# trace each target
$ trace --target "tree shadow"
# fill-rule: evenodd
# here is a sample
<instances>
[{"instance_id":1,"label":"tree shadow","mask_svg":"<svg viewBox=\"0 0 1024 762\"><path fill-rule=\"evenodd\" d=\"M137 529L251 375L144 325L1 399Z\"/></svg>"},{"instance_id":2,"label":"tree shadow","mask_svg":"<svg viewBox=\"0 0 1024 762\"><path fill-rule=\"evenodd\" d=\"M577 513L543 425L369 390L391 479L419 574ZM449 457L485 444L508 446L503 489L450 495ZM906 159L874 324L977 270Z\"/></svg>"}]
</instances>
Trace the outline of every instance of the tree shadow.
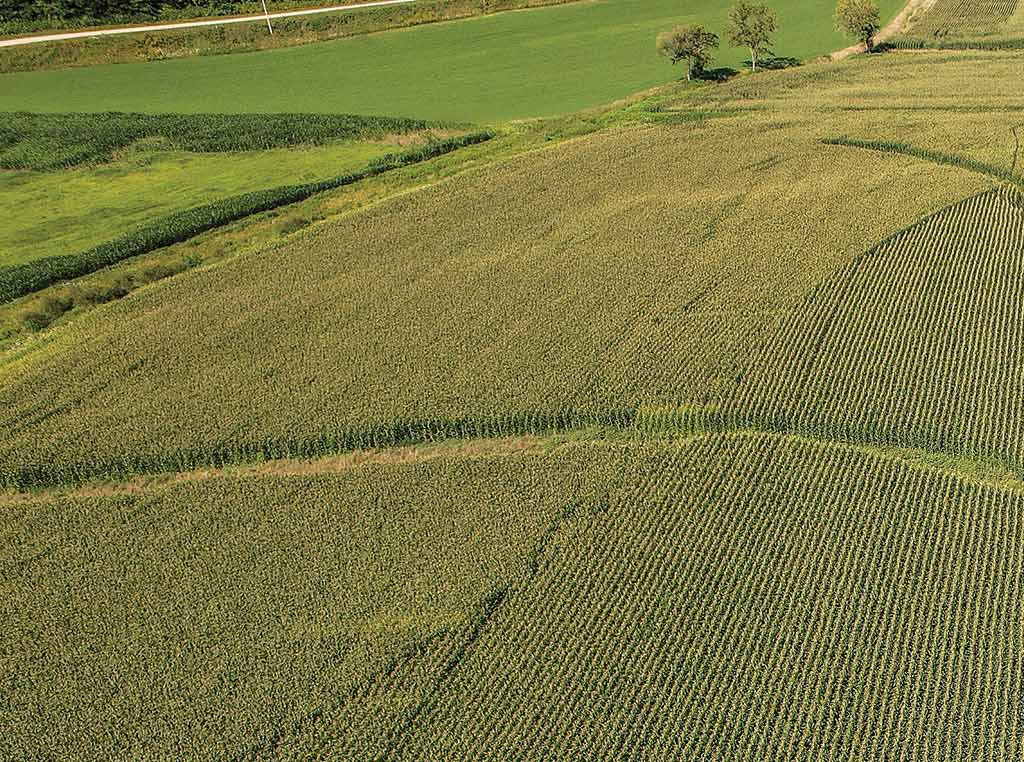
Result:
<instances>
[{"instance_id":1,"label":"tree shadow","mask_svg":"<svg viewBox=\"0 0 1024 762\"><path fill-rule=\"evenodd\" d=\"M773 70L785 69L801 65L802 61L800 59L789 57L773 57L766 59L758 65L761 68Z\"/></svg>"},{"instance_id":2,"label":"tree shadow","mask_svg":"<svg viewBox=\"0 0 1024 762\"><path fill-rule=\"evenodd\" d=\"M739 72L733 68L727 67L719 67L711 69L706 69L699 73L696 78L704 81L723 82L735 77Z\"/></svg>"}]
</instances>

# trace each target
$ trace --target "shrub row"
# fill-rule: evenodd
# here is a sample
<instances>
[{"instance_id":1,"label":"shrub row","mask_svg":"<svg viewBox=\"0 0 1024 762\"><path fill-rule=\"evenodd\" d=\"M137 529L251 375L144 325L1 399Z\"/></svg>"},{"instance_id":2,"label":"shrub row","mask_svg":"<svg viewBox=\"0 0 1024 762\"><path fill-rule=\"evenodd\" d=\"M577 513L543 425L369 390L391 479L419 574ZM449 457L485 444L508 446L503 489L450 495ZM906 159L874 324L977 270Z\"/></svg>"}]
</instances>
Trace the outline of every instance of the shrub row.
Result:
<instances>
[{"instance_id":1,"label":"shrub row","mask_svg":"<svg viewBox=\"0 0 1024 762\"><path fill-rule=\"evenodd\" d=\"M341 187L404 166L420 162L455 150L459 148L489 140L495 135L487 130L429 143L418 148L378 158L362 170L316 182L284 186L242 194L168 215L125 235L78 253L48 257L9 267L0 270L0 303L5 303L63 280L79 277L125 259L143 254L185 240L201 233L254 214L303 200L317 193Z\"/></svg>"},{"instance_id":2,"label":"shrub row","mask_svg":"<svg viewBox=\"0 0 1024 762\"><path fill-rule=\"evenodd\" d=\"M318 114L168 114L154 115L112 112L91 114L37 114L17 112L0 114L0 167L8 169L51 171L89 163L109 161L115 152L143 139L162 139L175 149L196 152L219 152L267 149L299 145L315 145L341 139L377 139L389 134L406 133L442 126L438 123L395 117Z\"/></svg>"}]
</instances>

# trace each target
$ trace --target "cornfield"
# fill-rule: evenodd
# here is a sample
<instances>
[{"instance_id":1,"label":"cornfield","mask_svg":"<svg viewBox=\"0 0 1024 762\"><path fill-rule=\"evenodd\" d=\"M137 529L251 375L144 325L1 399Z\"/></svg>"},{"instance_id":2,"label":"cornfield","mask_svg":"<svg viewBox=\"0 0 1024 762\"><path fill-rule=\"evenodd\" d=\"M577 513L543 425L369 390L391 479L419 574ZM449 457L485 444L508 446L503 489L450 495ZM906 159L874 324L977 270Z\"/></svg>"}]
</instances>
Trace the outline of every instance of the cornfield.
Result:
<instances>
[{"instance_id":1,"label":"cornfield","mask_svg":"<svg viewBox=\"0 0 1024 762\"><path fill-rule=\"evenodd\" d=\"M983 43L987 37L1004 37L1010 30L1006 27L1017 12L1019 0L936 0L927 10L914 17L904 35L895 40L895 47L925 47L947 43L978 41Z\"/></svg>"},{"instance_id":2,"label":"cornfield","mask_svg":"<svg viewBox=\"0 0 1024 762\"><path fill-rule=\"evenodd\" d=\"M0 357L0 711L0 759L168 760L584 759L1007 762L1024 756L1024 209L1005 147L1021 57L958 52L955 69L937 65L938 56L884 56L740 78L692 99L716 119L623 126L458 173L298 232L284 243L167 279L56 328Z\"/></svg>"},{"instance_id":3,"label":"cornfield","mask_svg":"<svg viewBox=\"0 0 1024 762\"><path fill-rule=\"evenodd\" d=\"M157 115L112 113L80 114L40 114L20 113L0 113L0 168L42 171L66 169L84 164L108 162L116 152L140 140L160 140L170 148L195 152L217 152L263 150L279 147L322 144L328 141L378 139L389 134L402 134L444 126L437 123L393 117L317 114L161 114Z\"/></svg>"},{"instance_id":4,"label":"cornfield","mask_svg":"<svg viewBox=\"0 0 1024 762\"><path fill-rule=\"evenodd\" d=\"M1016 190L990 190L947 208L876 247L828 280L773 334L727 408L742 423L836 439L875 442L975 456L996 457L1018 465L1024 463L1024 263L1024 201Z\"/></svg>"},{"instance_id":5,"label":"cornfield","mask_svg":"<svg viewBox=\"0 0 1024 762\"><path fill-rule=\"evenodd\" d=\"M1018 598L1024 579L1024 505L1020 492L987 486L864 450L768 434L703 436L682 445L568 446L548 452L364 466L336 474L286 473L198 479L119 495L46 498L4 506L5 562L3 609L18 687L6 704L0 751L8 758L31 758L60 743L72 743L82 758L419 759L593 758L855 760L891 758L1009 760L1020 751L1024 630Z\"/></svg>"},{"instance_id":6,"label":"cornfield","mask_svg":"<svg viewBox=\"0 0 1024 762\"><path fill-rule=\"evenodd\" d=\"M479 453L389 464L281 464L233 478L196 479L82 495L0 502L0 637L4 649L5 679L0 688L0 759L43 759L59 748L61 757L85 760L266 759L285 728L316 728L324 710L359 694L380 670L433 639L456 638L478 600L503 583L570 502L598 502L616 476L602 448L586 447L547 455ZM359 703L366 733L408 699L398 694L372 711L370 699Z\"/></svg>"},{"instance_id":7,"label":"cornfield","mask_svg":"<svg viewBox=\"0 0 1024 762\"><path fill-rule=\"evenodd\" d=\"M600 512L575 517L550 543L541 562L511 585L481 626L473 624L457 669L437 684L411 724L387 739L382 759L618 759L713 760L1013 759L1021 749L1024 654L1019 591L1024 578L1022 496L972 484L856 451L766 436L705 438L675 451L645 453L632 462L631 480ZM317 747L288 749L287 759L319 753L347 757L328 740Z\"/></svg>"},{"instance_id":8,"label":"cornfield","mask_svg":"<svg viewBox=\"0 0 1024 762\"><path fill-rule=\"evenodd\" d=\"M780 314L795 308L810 289L879 235L909 225L941 199L952 201L982 182L925 165L913 171L931 182L927 198L900 190L906 168L881 153L825 147L801 125L786 128L787 157L759 165L756 186L748 187L752 156L772 155L781 135L744 124L723 122L712 135L686 126L603 134L442 183L296 237L289 245L161 285L71 326L47 351L0 368L0 483L20 488L281 457L309 457L348 449L459 436L489 436L630 424L634 411L647 404L708 404L729 393ZM563 183L566 165L591 179L585 186ZM860 201L885 178L867 206ZM803 221L809 213L822 223L809 228ZM742 139L750 153L733 150Z\"/></svg>"}]
</instances>

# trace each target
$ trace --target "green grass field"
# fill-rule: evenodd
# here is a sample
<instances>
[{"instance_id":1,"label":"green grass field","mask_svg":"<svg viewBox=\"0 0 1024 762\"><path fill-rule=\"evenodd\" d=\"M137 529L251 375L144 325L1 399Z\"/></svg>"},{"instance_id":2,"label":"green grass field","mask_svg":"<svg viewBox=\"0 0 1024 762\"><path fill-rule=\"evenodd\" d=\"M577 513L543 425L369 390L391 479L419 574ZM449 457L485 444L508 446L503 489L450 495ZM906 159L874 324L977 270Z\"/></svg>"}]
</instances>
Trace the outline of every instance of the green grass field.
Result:
<instances>
[{"instance_id":1,"label":"green grass field","mask_svg":"<svg viewBox=\"0 0 1024 762\"><path fill-rule=\"evenodd\" d=\"M0 267L25 262L44 256L68 254L94 246L156 217L239 193L291 183L307 182L360 169L370 160L399 149L397 142L365 142L344 142L316 147L216 154L197 154L136 145L110 164L64 171L57 177L47 173L11 171L0 174L0 207L19 209L18 215L6 215L0 222Z\"/></svg>"},{"instance_id":2,"label":"green grass field","mask_svg":"<svg viewBox=\"0 0 1024 762\"><path fill-rule=\"evenodd\" d=\"M710 4L672 0L597 0L577 4L501 14L288 49L160 62L0 75L0 110L62 111L217 112L343 112L482 122L562 114L611 101L680 76L653 48L656 34L678 23L699 21L720 31L729 3L722 0ZM831 0L772 0L769 4L778 10L780 27L775 50L778 56L808 58L844 47L850 42L833 29ZM739 67L748 54L726 46L724 40L716 65ZM883 0L882 16L891 18L902 4L899 0Z\"/></svg>"}]
</instances>

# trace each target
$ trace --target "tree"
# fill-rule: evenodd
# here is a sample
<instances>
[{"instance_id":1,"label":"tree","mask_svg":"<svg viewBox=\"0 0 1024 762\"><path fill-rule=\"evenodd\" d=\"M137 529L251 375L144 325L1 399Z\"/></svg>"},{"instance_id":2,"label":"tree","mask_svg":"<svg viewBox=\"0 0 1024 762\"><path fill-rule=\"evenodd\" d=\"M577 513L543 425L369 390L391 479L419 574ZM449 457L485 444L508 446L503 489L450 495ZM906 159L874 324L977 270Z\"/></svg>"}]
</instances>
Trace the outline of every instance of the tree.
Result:
<instances>
[{"instance_id":1,"label":"tree","mask_svg":"<svg viewBox=\"0 0 1024 762\"><path fill-rule=\"evenodd\" d=\"M874 38L880 27L880 19L879 8L873 0L839 0L836 7L835 18L838 29L862 42L869 51L873 48Z\"/></svg>"},{"instance_id":2,"label":"tree","mask_svg":"<svg viewBox=\"0 0 1024 762\"><path fill-rule=\"evenodd\" d=\"M746 0L739 0L728 12L727 34L732 45L749 48L751 57L752 71L756 71L758 58L771 54L772 40L777 24L777 17L774 11L763 5L757 5Z\"/></svg>"},{"instance_id":3,"label":"tree","mask_svg":"<svg viewBox=\"0 0 1024 762\"><path fill-rule=\"evenodd\" d=\"M687 82L692 79L693 74L701 72L712 59L712 50L718 47L719 41L717 36L699 25L677 26L671 31L660 34L657 39L657 48L660 53L670 59L673 65L680 61L686 60L687 65Z\"/></svg>"}]
</instances>

